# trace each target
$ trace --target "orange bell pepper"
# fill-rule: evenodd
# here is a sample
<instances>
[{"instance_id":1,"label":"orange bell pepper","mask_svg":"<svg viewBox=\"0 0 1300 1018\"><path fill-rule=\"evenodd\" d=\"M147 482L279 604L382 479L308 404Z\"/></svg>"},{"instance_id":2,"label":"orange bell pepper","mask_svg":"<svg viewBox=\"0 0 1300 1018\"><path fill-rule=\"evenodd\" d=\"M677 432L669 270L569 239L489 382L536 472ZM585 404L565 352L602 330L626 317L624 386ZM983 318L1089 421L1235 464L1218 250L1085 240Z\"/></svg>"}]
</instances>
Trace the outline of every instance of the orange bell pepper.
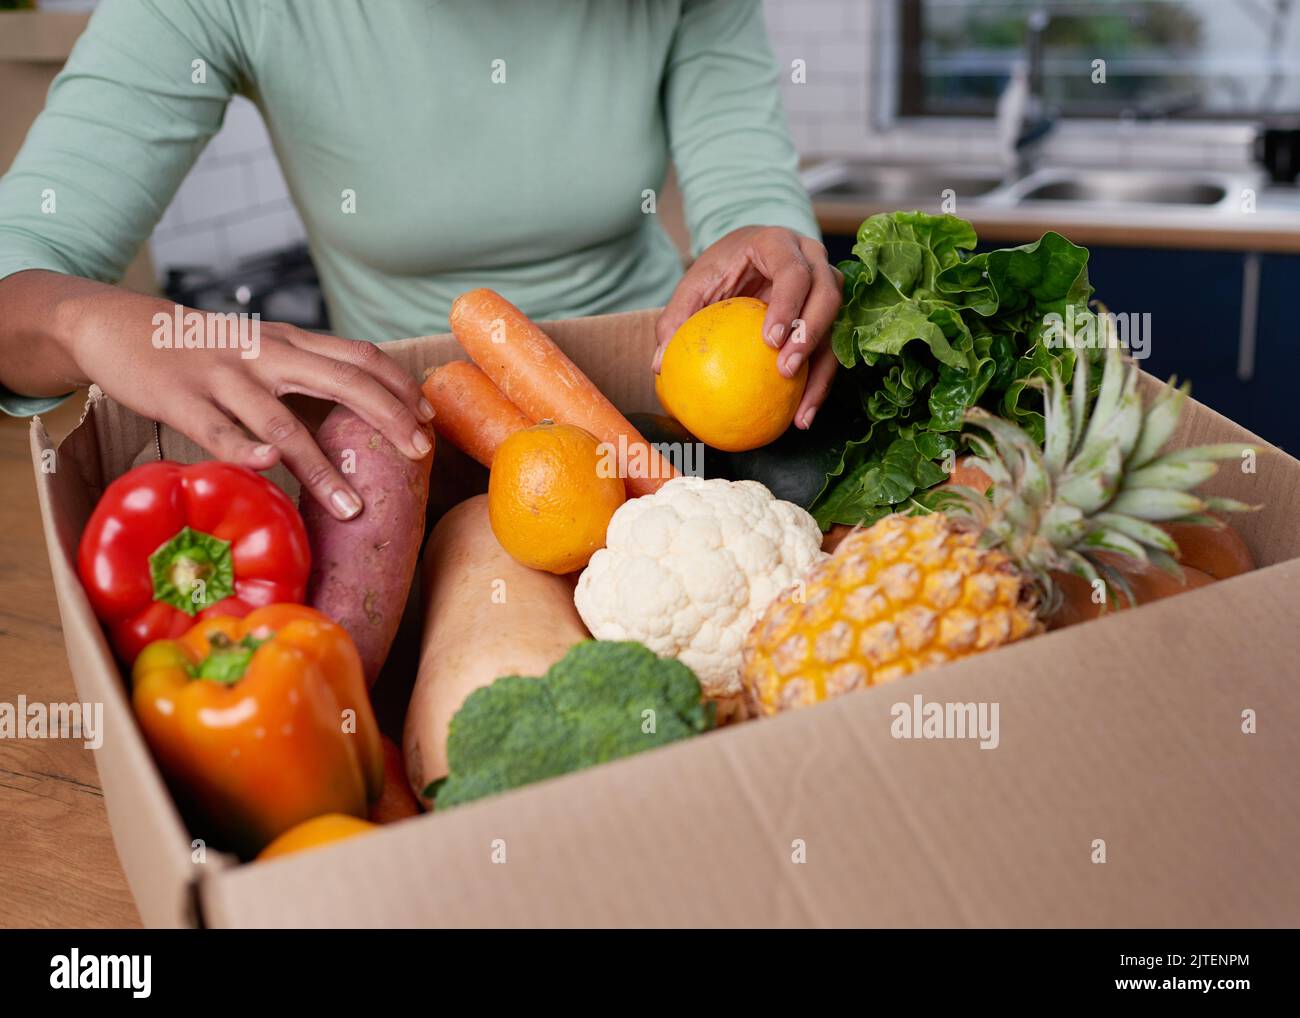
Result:
<instances>
[{"instance_id":1,"label":"orange bell pepper","mask_svg":"<svg viewBox=\"0 0 1300 1018\"><path fill-rule=\"evenodd\" d=\"M221 616L203 619L177 639L160 640L146 646L134 663L132 680L134 708L146 738L173 789L198 824L223 846L250 857L287 829L323 813L344 813L365 819L369 803L379 797L384 781L383 751L358 652L346 631L317 610L297 604L278 604L257 609L242 618Z\"/></svg>"},{"instance_id":2,"label":"orange bell pepper","mask_svg":"<svg viewBox=\"0 0 1300 1018\"><path fill-rule=\"evenodd\" d=\"M276 838L258 853L257 860L265 860L305 851L338 841L361 835L377 829L379 825L367 820L363 820L344 814L331 813L315 817L291 828Z\"/></svg>"}]
</instances>

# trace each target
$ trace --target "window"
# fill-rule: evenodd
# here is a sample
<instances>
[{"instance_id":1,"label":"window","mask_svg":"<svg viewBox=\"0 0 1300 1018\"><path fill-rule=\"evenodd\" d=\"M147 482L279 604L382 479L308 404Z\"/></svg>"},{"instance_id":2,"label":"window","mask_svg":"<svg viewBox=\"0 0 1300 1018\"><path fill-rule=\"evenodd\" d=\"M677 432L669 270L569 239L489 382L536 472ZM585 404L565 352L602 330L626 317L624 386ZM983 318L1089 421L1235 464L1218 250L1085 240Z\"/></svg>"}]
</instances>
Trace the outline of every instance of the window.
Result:
<instances>
[{"instance_id":1,"label":"window","mask_svg":"<svg viewBox=\"0 0 1300 1018\"><path fill-rule=\"evenodd\" d=\"M1300 3L1295 0L950 0L894 0L901 41L898 66L898 112L904 116L990 116L1016 62L1026 61L1032 43L1031 18L1037 18L1041 28L1041 83L1046 104L1063 116L1214 119L1252 117L1273 113L1300 111Z\"/></svg>"}]
</instances>

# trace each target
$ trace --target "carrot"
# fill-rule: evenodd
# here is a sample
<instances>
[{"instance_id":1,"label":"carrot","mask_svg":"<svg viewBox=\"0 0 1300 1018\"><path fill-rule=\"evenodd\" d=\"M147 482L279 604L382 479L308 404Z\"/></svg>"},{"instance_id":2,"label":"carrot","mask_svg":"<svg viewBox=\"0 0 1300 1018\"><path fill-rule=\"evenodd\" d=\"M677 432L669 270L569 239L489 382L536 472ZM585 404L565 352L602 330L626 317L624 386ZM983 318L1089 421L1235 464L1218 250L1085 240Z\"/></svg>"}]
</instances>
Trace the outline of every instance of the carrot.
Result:
<instances>
[{"instance_id":1,"label":"carrot","mask_svg":"<svg viewBox=\"0 0 1300 1018\"><path fill-rule=\"evenodd\" d=\"M477 289L460 295L452 305L450 319L452 330L468 354L508 399L535 423L546 419L583 428L626 457L627 489L633 497L651 493L678 474L544 332L506 299L489 289Z\"/></svg>"},{"instance_id":2,"label":"carrot","mask_svg":"<svg viewBox=\"0 0 1300 1018\"><path fill-rule=\"evenodd\" d=\"M422 391L434 409L435 414L433 424L436 432L484 466L490 467L497 447L511 433L534 424L518 407L511 403L484 373L472 363L453 361L429 373L422 384Z\"/></svg>"}]
</instances>

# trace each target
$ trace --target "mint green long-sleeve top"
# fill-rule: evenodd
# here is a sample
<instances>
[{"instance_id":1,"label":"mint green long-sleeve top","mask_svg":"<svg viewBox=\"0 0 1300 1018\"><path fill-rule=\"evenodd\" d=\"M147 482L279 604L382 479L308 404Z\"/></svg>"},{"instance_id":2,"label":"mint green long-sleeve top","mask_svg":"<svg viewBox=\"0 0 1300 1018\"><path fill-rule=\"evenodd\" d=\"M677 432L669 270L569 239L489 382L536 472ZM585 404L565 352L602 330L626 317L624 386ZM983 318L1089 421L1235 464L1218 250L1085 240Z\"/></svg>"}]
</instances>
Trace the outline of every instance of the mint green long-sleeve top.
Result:
<instances>
[{"instance_id":1,"label":"mint green long-sleeve top","mask_svg":"<svg viewBox=\"0 0 1300 1018\"><path fill-rule=\"evenodd\" d=\"M682 268L646 194L661 187L670 160L675 164L696 252L745 224L779 225L817 236L809 201L800 185L758 0L103 0L49 93L48 102L0 187L0 278L32 267L115 282L163 213L192 163L220 125L232 94L245 94L259 107L306 230L334 327L341 335L379 341L446 330L452 299L469 288L491 286L536 318L567 317L661 305L670 295ZM2 395L0 408L35 413L52 402ZM56 192L55 214L42 211L49 188Z\"/></svg>"}]
</instances>

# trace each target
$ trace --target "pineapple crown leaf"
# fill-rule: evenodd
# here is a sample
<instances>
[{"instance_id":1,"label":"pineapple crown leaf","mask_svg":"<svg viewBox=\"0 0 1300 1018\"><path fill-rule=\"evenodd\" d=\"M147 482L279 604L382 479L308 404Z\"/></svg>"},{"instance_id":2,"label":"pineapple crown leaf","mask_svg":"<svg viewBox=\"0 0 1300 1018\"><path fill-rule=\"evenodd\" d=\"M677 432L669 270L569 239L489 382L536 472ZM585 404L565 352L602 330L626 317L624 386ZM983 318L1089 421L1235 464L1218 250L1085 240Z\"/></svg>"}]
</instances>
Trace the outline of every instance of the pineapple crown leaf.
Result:
<instances>
[{"instance_id":1,"label":"pineapple crown leaf","mask_svg":"<svg viewBox=\"0 0 1300 1018\"><path fill-rule=\"evenodd\" d=\"M1148 555L1149 561L1172 577L1180 583L1185 583L1185 577L1181 567L1174 556L1166 552L1155 549L1151 549Z\"/></svg>"},{"instance_id":2,"label":"pineapple crown leaf","mask_svg":"<svg viewBox=\"0 0 1300 1018\"><path fill-rule=\"evenodd\" d=\"M1178 545L1168 533L1153 524L1132 516L1104 511L1093 516L1093 521L1098 525L1123 534L1149 548L1163 551L1174 556L1178 553Z\"/></svg>"},{"instance_id":3,"label":"pineapple crown leaf","mask_svg":"<svg viewBox=\"0 0 1300 1018\"><path fill-rule=\"evenodd\" d=\"M1212 461L1206 460L1180 461L1169 461L1162 458L1148 465L1132 471L1127 475L1127 484L1136 487L1146 487L1165 488L1187 492L1207 480L1217 472L1217 465Z\"/></svg>"},{"instance_id":4,"label":"pineapple crown leaf","mask_svg":"<svg viewBox=\"0 0 1300 1018\"><path fill-rule=\"evenodd\" d=\"M1139 392L1140 370L1115 342L1106 344L1101 382L1094 404L1088 407L1092 360L1084 348L1076 352L1069 388L1062 372L1030 383L1043 392L1045 437L1041 448L1019 425L976 407L965 412L966 440L979 465L994 482L991 500L967 488L953 504L956 510L972 517L987 531L982 543L1001 545L1027 572L1039 578L1050 597L1049 571L1065 570L1090 580L1102 579L1132 601L1128 583L1098 552L1113 552L1181 576L1176 542L1155 523L1216 521L1208 513L1245 511L1253 508L1232 499L1196 495L1192 490L1215 474L1216 461L1240 457L1254 446L1226 442L1161 453L1176 427L1189 390L1172 384L1145 406Z\"/></svg>"},{"instance_id":5,"label":"pineapple crown leaf","mask_svg":"<svg viewBox=\"0 0 1300 1018\"><path fill-rule=\"evenodd\" d=\"M1063 379L1058 374L1053 377L1049 391L1045 398L1045 429L1044 460L1048 469L1054 476L1062 472L1072 451L1074 423L1070 416L1070 408Z\"/></svg>"},{"instance_id":6,"label":"pineapple crown leaf","mask_svg":"<svg viewBox=\"0 0 1300 1018\"><path fill-rule=\"evenodd\" d=\"M1141 436L1130 455L1131 465L1135 467L1143 466L1152 461L1171 437L1184 407L1189 391L1189 386L1174 387L1172 378L1169 387L1159 394L1148 409Z\"/></svg>"},{"instance_id":7,"label":"pineapple crown leaf","mask_svg":"<svg viewBox=\"0 0 1300 1018\"><path fill-rule=\"evenodd\" d=\"M1218 460L1239 459L1247 452L1257 453L1261 450L1257 446L1241 443L1221 443L1175 450L1136 466L1146 466L1157 462L1186 463L1201 460Z\"/></svg>"},{"instance_id":8,"label":"pineapple crown leaf","mask_svg":"<svg viewBox=\"0 0 1300 1018\"><path fill-rule=\"evenodd\" d=\"M1130 584L1124 574L1108 563L1098 559L1095 563L1099 576L1106 584L1107 600L1111 607L1117 607L1121 597L1131 605L1136 603L1136 598Z\"/></svg>"},{"instance_id":9,"label":"pineapple crown leaf","mask_svg":"<svg viewBox=\"0 0 1300 1018\"><path fill-rule=\"evenodd\" d=\"M1145 562L1148 557L1147 552L1141 543L1126 536L1118 530L1101 527L1092 527L1084 537L1083 542L1089 549L1112 551Z\"/></svg>"},{"instance_id":10,"label":"pineapple crown leaf","mask_svg":"<svg viewBox=\"0 0 1300 1018\"><path fill-rule=\"evenodd\" d=\"M1239 513L1254 512L1263 508L1262 504L1251 505L1233 499L1222 497L1208 496L1201 500L1205 509L1212 512L1229 513Z\"/></svg>"}]
</instances>

